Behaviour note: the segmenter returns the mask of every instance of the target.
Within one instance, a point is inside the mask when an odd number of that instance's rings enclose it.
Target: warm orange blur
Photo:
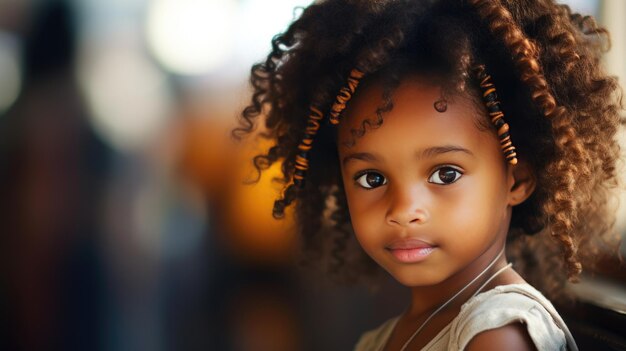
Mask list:
[[[395,282],[387,281],[375,297],[364,287],[333,286],[316,267],[297,270],[298,239],[290,206],[283,221],[271,218],[273,204],[283,187],[272,179],[281,175],[279,162],[263,173],[257,184],[244,184],[256,176],[251,157],[269,150],[271,143],[253,134],[236,144],[229,135],[250,98],[249,68],[268,53],[272,36],[284,30],[297,13],[293,7],[310,5],[311,0],[287,0],[273,3],[261,0],[149,0],[127,1],[25,0],[0,2],[0,236],[0,305],[3,331],[0,335],[0,350],[351,350],[359,335],[402,310],[404,293]],[[619,0],[579,1],[587,12],[604,13],[600,5]],[[624,49],[624,34],[613,33],[614,50]],[[608,60],[611,67],[622,65],[624,55]],[[621,24],[623,15],[605,19]],[[623,206],[619,225],[626,226]]]

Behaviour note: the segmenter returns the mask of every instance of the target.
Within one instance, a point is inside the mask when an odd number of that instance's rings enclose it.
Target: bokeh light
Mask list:
[[[11,106],[17,97],[21,87],[21,76],[20,53],[18,43],[15,37],[7,33],[0,31],[0,81],[3,83],[0,86],[0,113],[7,109],[10,105]]]
[[[168,69],[175,73],[189,75],[206,73],[218,67],[226,61],[232,53],[233,31],[236,23],[232,20],[236,11],[236,3],[232,0],[214,0],[210,1],[194,0],[156,0],[149,5],[147,19],[147,37],[149,46],[157,59]]]
[[[114,45],[103,45],[96,47],[87,47],[82,57],[79,73],[80,81],[86,94],[87,101],[92,111],[92,122],[95,130],[112,145],[121,150],[131,150],[143,147],[152,140],[165,126],[171,113],[173,101],[167,85],[166,77],[155,65],[132,46],[132,42],[117,38]]]
[[[296,15],[299,13],[298,8],[307,6],[313,1],[309,0],[277,0],[270,2],[262,0],[245,0],[241,2],[238,22],[243,24],[237,27],[237,42],[236,53],[239,60],[247,65],[263,58],[269,51],[271,47],[270,43],[273,36],[285,30],[292,21],[296,19]],[[249,29],[254,27],[254,31]]]

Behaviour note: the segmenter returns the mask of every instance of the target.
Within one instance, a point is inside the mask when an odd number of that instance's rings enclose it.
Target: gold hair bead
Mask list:
[[[492,81],[491,76],[486,73],[484,66],[479,66],[477,70],[477,76],[480,83],[480,87],[483,91],[482,96],[493,125],[496,128],[498,137],[500,141],[502,151],[506,160],[511,164],[514,165],[518,163],[516,149],[513,145],[509,134],[510,128],[504,119],[504,113],[501,111],[500,102],[498,101],[496,89]]]
[[[348,80],[347,85],[341,88],[336,98],[336,102],[332,105],[330,113],[330,123],[335,124],[335,125],[339,123],[339,116],[343,111],[345,109],[348,102],[351,98],[359,84],[360,80],[364,75],[364,73],[357,69],[353,69],[350,73]]]

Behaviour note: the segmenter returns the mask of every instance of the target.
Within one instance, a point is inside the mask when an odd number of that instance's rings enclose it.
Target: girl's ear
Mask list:
[[[526,162],[520,159],[517,165],[508,165],[507,170],[507,176],[509,188],[508,201],[511,206],[517,205],[525,201],[533,192],[536,186],[536,177],[530,165]]]

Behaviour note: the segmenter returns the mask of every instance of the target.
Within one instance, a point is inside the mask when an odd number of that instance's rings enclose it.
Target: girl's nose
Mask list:
[[[429,212],[426,207],[427,199],[427,194],[421,194],[416,189],[410,190],[405,189],[396,191],[389,207],[386,217],[386,222],[390,225],[404,227],[426,223],[429,219]]]

